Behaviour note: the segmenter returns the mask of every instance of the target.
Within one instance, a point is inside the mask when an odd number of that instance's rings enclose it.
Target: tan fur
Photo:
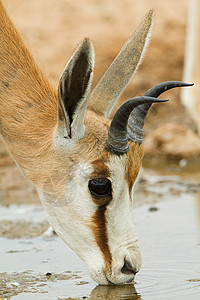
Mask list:
[[[50,169],[54,173],[62,169],[61,164],[65,163],[66,168],[69,165],[67,161],[68,157],[67,153],[63,153],[54,147],[52,141],[53,132],[57,122],[57,108],[58,98],[57,93],[37,65],[21,39],[13,24],[12,24],[0,1],[0,79],[0,125],[1,133],[9,151],[14,159],[23,170],[27,176],[36,184],[43,182],[48,175]],[[84,122],[90,131],[71,152],[72,160],[81,161],[83,156],[88,160],[88,152],[90,159],[94,148],[101,152],[103,141],[106,143],[108,125],[109,121],[104,118],[99,119],[94,113],[88,111]],[[94,159],[96,158],[96,154],[94,154]],[[64,178],[63,174],[59,175]]]
[[[94,170],[91,175],[91,178],[108,178],[110,177],[110,173],[108,168],[106,164],[106,162],[108,158],[108,154],[106,151],[100,158],[92,162],[93,168]]]
[[[65,197],[67,182],[76,177],[76,168],[85,163],[93,169],[89,179],[100,178],[110,178],[109,161],[112,155],[107,148],[107,138],[110,121],[106,116],[116,100],[130,79],[141,57],[146,39],[152,23],[152,11],[148,14],[126,45],[128,58],[122,59],[124,55],[123,48],[119,56],[94,91],[90,99],[89,108],[86,112],[84,122],[86,130],[84,136],[76,140],[68,136],[61,136],[63,143],[74,142],[73,147],[64,147],[55,143],[55,133],[58,127],[58,114],[59,98],[56,91],[36,64],[7,15],[0,0],[0,132],[10,154],[29,179],[36,185],[39,192],[42,196],[43,201],[48,203],[48,208],[51,213],[51,218],[54,213],[53,201],[57,202]],[[112,262],[112,256],[109,247],[106,213],[106,206],[112,200],[112,196],[104,199],[99,204],[99,200],[92,196],[93,200],[92,205],[93,211],[91,216],[86,221],[92,231],[95,240],[102,254],[107,270],[111,272]],[[124,177],[127,181],[131,198],[132,188],[139,171],[143,154],[143,146],[131,142],[128,154],[123,154],[127,163]],[[120,65],[120,78],[115,76],[119,69],[116,65],[119,60],[123,59]],[[61,226],[60,219],[52,222],[58,226],[58,233]],[[107,99],[112,98],[111,102],[108,106]],[[132,43],[136,43],[138,48],[133,47]],[[134,48],[134,53],[130,54],[131,48]],[[125,77],[125,81],[121,82],[121,77]],[[62,237],[65,241],[65,232]],[[136,60],[131,56],[136,55]],[[123,83],[118,89],[119,84]],[[90,202],[90,194],[88,198]]]
[[[54,147],[52,141],[53,132],[57,122],[57,109],[58,97],[56,92],[43,73],[36,64],[32,56],[24,44],[14,26],[11,22],[6,13],[0,1],[0,79],[0,127],[2,136],[12,156],[28,177],[36,184],[44,181],[50,169],[54,173],[61,169],[60,167],[63,163],[71,168],[67,161],[69,154],[75,162],[81,161],[84,156],[85,161],[99,159],[106,146],[107,132],[109,125],[109,120],[102,116],[98,116],[88,109],[85,120],[85,124],[88,132],[79,142],[70,153],[63,153]],[[63,173],[60,177],[64,178]]]
[[[54,89],[41,71],[35,63],[33,58],[25,46],[19,35],[7,15],[0,1],[0,128],[2,136],[7,145],[8,149],[15,160],[23,169],[27,176],[30,176],[30,172],[40,164],[48,154],[50,150],[52,141],[52,133],[57,121],[57,97]]]
[[[144,152],[144,149],[143,144],[140,145],[133,142],[132,141],[129,145],[130,149],[128,153],[128,157],[127,168],[125,178],[128,184],[130,197],[132,200],[132,192],[133,186],[135,182],[139,172],[141,165]]]

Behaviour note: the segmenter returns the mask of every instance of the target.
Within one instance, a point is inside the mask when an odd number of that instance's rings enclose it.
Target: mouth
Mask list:
[[[134,276],[128,280],[124,282],[120,283],[115,283],[111,281],[106,277],[108,276],[105,276],[105,277],[107,281],[108,285],[118,285],[129,284],[133,282],[135,277],[136,276]]]
[[[133,277],[124,283],[127,283],[125,284],[133,283],[133,282],[135,278],[135,276]]]
[[[108,279],[106,275],[105,275],[107,282],[109,285],[114,285],[114,283]]]

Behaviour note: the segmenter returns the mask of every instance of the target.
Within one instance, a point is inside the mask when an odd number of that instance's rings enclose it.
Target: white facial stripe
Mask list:
[[[108,166],[111,173],[111,178],[113,185],[113,198],[107,207],[106,212],[107,227],[108,239],[108,244],[111,252],[112,258],[112,278],[108,277],[112,281],[114,277],[119,278],[121,270],[123,266],[125,257],[128,253],[130,255],[137,271],[141,266],[141,257],[139,245],[134,222],[132,203],[130,199],[129,189],[127,181],[125,179],[125,175],[127,164],[127,156],[125,155],[119,157],[112,155],[108,163]]]

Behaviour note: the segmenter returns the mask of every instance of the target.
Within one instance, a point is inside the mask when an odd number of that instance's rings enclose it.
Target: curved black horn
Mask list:
[[[166,81],[168,82],[163,82],[159,84],[158,84],[147,91],[144,95],[147,96],[153,97],[157,97],[163,93],[164,92],[170,89],[177,87],[184,87],[191,86],[195,85],[193,83],[191,84],[178,81]]]
[[[152,103],[147,103],[137,107],[135,110],[133,110],[128,121],[127,131],[128,137],[128,139],[137,142],[141,144],[143,140],[143,133],[144,135],[143,128],[144,124],[147,113],[150,108]],[[191,86],[194,84],[183,83],[185,82],[173,81],[167,81],[169,82],[164,82],[157,85],[148,90],[144,95],[144,96],[157,97],[164,92],[170,89],[177,87],[182,87]]]
[[[108,133],[107,145],[110,151],[116,154],[122,154],[128,151],[129,149],[127,133],[127,125],[129,117],[132,111],[137,107],[145,104],[150,105],[154,102],[165,102],[169,100],[164,100],[151,97],[144,95],[144,96],[133,98],[128,100],[120,106],[114,115],[109,128]]]

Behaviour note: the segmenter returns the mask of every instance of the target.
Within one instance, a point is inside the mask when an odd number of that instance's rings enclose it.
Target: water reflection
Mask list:
[[[126,284],[128,285],[124,285],[112,286],[113,285],[107,286],[100,286],[95,287],[91,293],[90,298],[90,300],[95,300],[99,299],[104,300],[129,300],[133,300],[142,299],[140,295],[136,292],[135,286],[132,284]]]

